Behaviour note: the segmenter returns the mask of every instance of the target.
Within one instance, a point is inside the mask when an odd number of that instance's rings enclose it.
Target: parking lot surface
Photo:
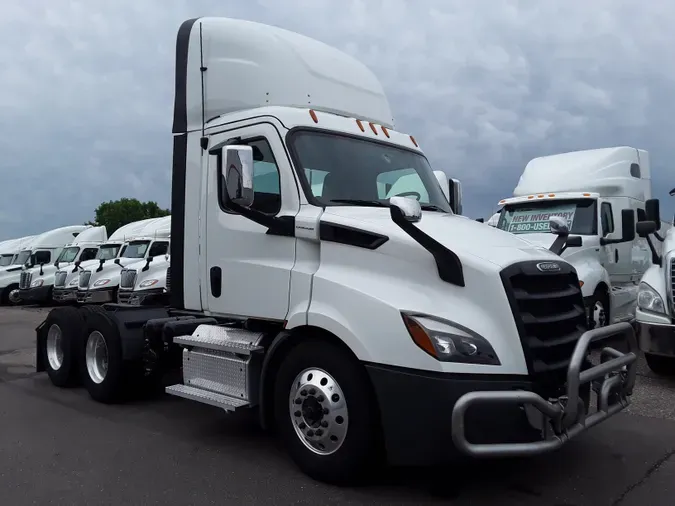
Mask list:
[[[44,374],[35,374],[34,328],[45,318],[48,309],[26,308],[0,308],[0,486],[3,505],[41,504],[131,504],[194,505],[223,504],[270,505],[309,504],[411,504],[578,506],[585,505],[675,505],[675,382],[655,377],[642,362],[631,408],[569,443],[560,451],[537,458],[480,462],[454,469],[389,469],[373,483],[359,488],[337,488],[314,482],[298,471],[269,435],[262,433],[249,413],[228,415],[215,408],[165,396],[154,400],[110,406],[94,403],[83,389],[56,389]]]

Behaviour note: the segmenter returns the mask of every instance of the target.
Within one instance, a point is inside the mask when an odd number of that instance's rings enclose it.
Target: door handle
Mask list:
[[[210,286],[212,295],[216,298],[220,297],[222,290],[222,271],[220,267],[215,266],[210,269]]]
[[[619,254],[618,249],[615,249],[615,262],[618,262],[619,258]]]

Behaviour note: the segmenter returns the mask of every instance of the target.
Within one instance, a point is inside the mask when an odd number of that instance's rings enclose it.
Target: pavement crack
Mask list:
[[[675,455],[675,449],[668,452],[662,457],[655,462],[646,472],[643,477],[636,482],[627,487],[624,491],[615,501],[611,503],[611,506],[618,506],[628,495],[628,494],[641,485],[668,460]]]

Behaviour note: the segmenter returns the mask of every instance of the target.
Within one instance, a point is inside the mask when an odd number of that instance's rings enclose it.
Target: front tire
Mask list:
[[[53,309],[45,320],[47,331],[46,337],[42,340],[39,351],[42,355],[42,362],[51,381],[56,387],[63,387],[76,386],[79,382],[77,351],[81,341],[84,325],[84,321],[77,309],[69,307]]]
[[[305,341],[292,348],[279,368],[274,388],[275,418],[278,432],[292,459],[303,472],[314,479],[333,484],[348,484],[362,481],[380,465],[381,449],[380,426],[376,402],[367,373],[358,361],[340,347],[323,341]]]
[[[648,366],[655,374],[663,376],[675,376],[675,357],[670,357],[645,353],[645,358]]]
[[[589,318],[589,329],[603,327],[609,325],[610,317],[610,305],[609,296],[606,291],[601,288],[597,288],[588,304]]]

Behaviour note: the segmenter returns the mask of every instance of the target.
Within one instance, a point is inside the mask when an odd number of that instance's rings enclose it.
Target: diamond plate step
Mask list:
[[[264,350],[258,344],[262,338],[263,334],[240,329],[235,329],[205,324],[201,324],[192,335],[184,336],[174,337],[173,342],[182,345],[245,355]]]
[[[166,393],[172,395],[221,408],[227,411],[234,411],[239,408],[245,407],[249,405],[248,401],[221,394],[211,392],[197,388],[180,384],[169,386],[165,388]]]

